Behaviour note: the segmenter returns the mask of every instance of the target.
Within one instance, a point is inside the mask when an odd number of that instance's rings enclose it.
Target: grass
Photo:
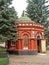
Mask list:
[[[0,58],[0,65],[8,65],[9,62],[8,57],[6,58]]]
[[[4,47],[0,47],[0,58],[4,58],[9,56],[8,55],[5,48]]]
[[[5,52],[6,50],[6,48],[0,46],[0,52]]]
[[[49,50],[49,47],[46,47],[46,50]]]
[[[8,57],[8,54],[6,53],[0,53],[0,58],[4,58]]]
[[[9,61],[8,55],[5,48],[4,47],[0,47],[0,65],[8,65]]]

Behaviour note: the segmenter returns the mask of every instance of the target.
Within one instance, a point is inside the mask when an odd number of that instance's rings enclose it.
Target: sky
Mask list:
[[[12,7],[13,5],[18,14],[18,17],[21,17],[23,10],[26,10],[27,5],[27,1],[26,3],[27,0],[13,0],[12,5]],[[48,2],[48,4],[49,4],[49,3]]]
[[[24,9],[25,11],[27,6],[26,0],[13,0],[12,5],[12,7],[13,5],[15,9],[17,12],[19,17],[21,17],[21,15]]]

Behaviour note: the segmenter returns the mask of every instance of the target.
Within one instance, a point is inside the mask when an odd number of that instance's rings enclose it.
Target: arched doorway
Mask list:
[[[40,35],[37,36],[37,41],[38,51],[40,54],[40,45],[41,47],[40,42]]]
[[[28,50],[28,35],[26,34],[25,33],[23,37],[24,43],[24,50]]]

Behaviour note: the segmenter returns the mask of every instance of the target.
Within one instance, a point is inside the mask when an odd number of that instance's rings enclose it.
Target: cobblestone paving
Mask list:
[[[9,65],[49,65],[49,51],[47,51],[46,54],[42,55],[44,54],[32,55],[9,55]]]

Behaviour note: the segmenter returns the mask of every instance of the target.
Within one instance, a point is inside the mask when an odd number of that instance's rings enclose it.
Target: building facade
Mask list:
[[[11,46],[10,41],[8,44],[8,48],[7,46],[8,50],[8,51],[12,51],[16,53],[17,54],[21,54],[19,55],[24,54],[26,55],[27,54],[31,55],[32,54],[38,54],[36,53],[40,52],[40,40],[43,39],[44,39],[44,26],[40,24],[36,24],[33,20],[32,22],[31,19],[25,15],[24,16],[20,18],[17,25],[18,31],[18,39],[14,45],[15,46]]]

